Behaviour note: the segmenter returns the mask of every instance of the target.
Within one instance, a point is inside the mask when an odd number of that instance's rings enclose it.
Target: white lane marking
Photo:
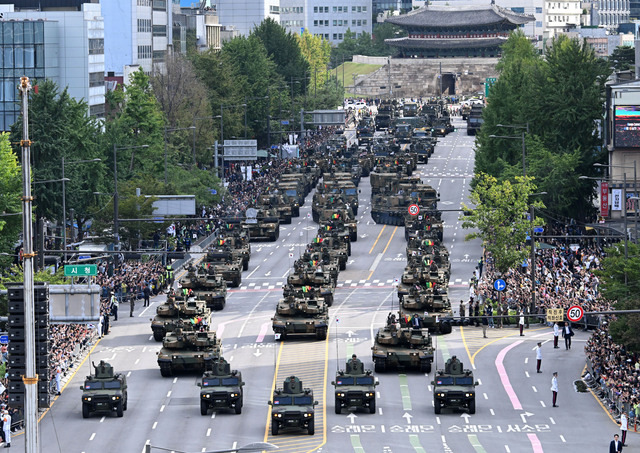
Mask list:
[[[155,430],[157,426],[158,422],[156,422],[158,421],[154,422],[152,426],[152,430]]]
[[[537,388],[534,386],[532,386],[533,391],[536,393],[537,393]]]
[[[560,435],[560,439],[561,439],[563,443],[566,443],[566,441],[564,437],[562,436],[564,435]]]
[[[104,421],[106,417],[107,416],[103,416],[100,420],[100,423],[104,422]]]
[[[206,434],[207,437],[210,437],[211,433],[211,428],[208,428]]]
[[[495,414],[494,410],[492,409],[490,409],[490,412],[493,417]]]
[[[540,402],[542,407],[546,407],[545,403],[543,403],[545,402],[541,400]]]
[[[139,358],[137,359],[136,360],[134,364],[137,365],[139,363],[140,359]]]
[[[94,439],[96,435],[95,431],[94,434],[93,432],[89,439],[90,441],[94,440]]]
[[[170,389],[167,393],[166,397],[169,398],[171,395],[172,391]]]
[[[261,265],[257,265],[255,269],[246,277],[247,279],[251,277],[258,269],[260,266]]]
[[[549,417],[551,424],[555,425],[556,424],[555,420],[551,417]]]
[[[163,412],[164,411],[165,405],[162,405],[160,409],[160,412]]]

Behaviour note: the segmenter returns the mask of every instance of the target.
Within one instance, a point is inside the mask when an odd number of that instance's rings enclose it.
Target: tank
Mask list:
[[[428,209],[433,210],[437,208],[438,194],[431,186],[413,181],[397,183],[397,191],[392,187],[383,188],[381,192],[372,197],[372,207],[371,214],[372,218],[376,223],[402,226],[405,222],[405,215],[408,211],[410,205],[418,205],[420,210]]]
[[[243,224],[243,227],[247,233],[250,241],[267,240],[274,242],[279,238],[279,223],[278,212],[274,209],[267,209],[261,208],[259,209],[251,208],[246,209],[246,218]]]
[[[264,193],[259,196],[256,205],[256,209],[268,209],[266,210],[274,209],[278,214],[279,222],[282,224],[291,224],[292,220],[292,208],[290,199],[285,193],[276,189],[270,193]]]
[[[233,287],[237,287],[241,284],[243,263],[240,257],[234,257],[233,253],[228,249],[219,249],[214,247],[214,248],[208,250],[205,256],[203,265],[207,272],[207,275],[212,274],[221,276],[224,281]]]
[[[157,360],[161,373],[163,377],[172,377],[176,371],[197,371],[201,373],[205,371],[208,362],[212,362],[218,360],[221,354],[221,343],[217,336],[215,331],[203,331],[197,330],[189,331],[179,325],[173,332],[167,334],[163,340],[163,346],[159,352]]]
[[[335,388],[335,414],[341,414],[343,408],[347,408],[350,412],[360,409],[366,410],[373,415],[376,410],[376,393],[375,388],[379,383],[370,370],[364,370],[364,364],[354,356],[346,362],[345,370],[339,370],[336,374],[335,380],[331,383]]]
[[[165,337],[167,333],[173,331],[176,327],[179,320],[183,319],[201,318],[207,320],[206,324],[210,325],[211,312],[204,300],[198,300],[193,297],[188,296],[188,289],[184,289],[187,291],[186,300],[177,300],[175,294],[171,292],[164,303],[158,306],[156,310],[156,316],[150,321],[154,339],[159,342]]]
[[[475,388],[478,384],[474,379],[473,372],[467,369],[463,369],[463,364],[454,356],[447,360],[444,370],[440,369],[435,372],[434,380],[430,383],[433,387],[434,409],[435,414],[440,414],[443,408],[468,411],[471,414],[475,414],[476,410],[475,393]]]
[[[407,327],[416,326],[422,328],[427,328],[431,334],[448,334],[452,332],[453,318],[453,314],[447,292],[437,293],[430,288],[425,288],[415,285],[409,289],[408,294],[399,295],[401,309],[400,312],[400,323],[402,327]]]
[[[419,328],[401,327],[394,315],[390,313],[387,319],[387,324],[376,333],[375,342],[372,348],[372,358],[376,372],[384,372],[392,368],[401,369],[414,369],[426,373],[430,373],[434,354],[434,350],[428,330]]]
[[[325,340],[327,336],[328,326],[328,307],[318,293],[315,297],[303,298],[290,295],[279,301],[276,308],[276,312],[272,320],[272,327],[276,337],[283,341],[290,335],[297,334],[314,334],[317,340]],[[307,288],[307,291],[312,291],[314,288]]]
[[[309,435],[314,435],[315,431],[315,425],[314,408],[319,402],[314,401],[313,392],[310,388],[303,388],[302,383],[298,377],[291,376],[285,379],[282,388],[277,388],[273,393],[273,397],[268,403],[271,407],[271,433],[274,437],[279,434],[281,429],[297,428],[298,429],[306,429]]]
[[[197,384],[200,389],[200,412],[202,416],[208,415],[209,410],[218,411],[228,409],[234,410],[235,414],[241,414],[243,405],[243,387],[245,384],[242,380],[242,374],[236,370],[231,370],[230,365],[224,358],[220,357],[217,361],[211,362],[208,370],[204,372],[200,382]]]
[[[179,281],[182,290],[189,289],[193,290],[191,296],[204,301],[210,310],[222,310],[226,303],[227,285],[222,274],[217,272],[222,268],[218,265],[210,265],[206,263],[197,268],[191,264],[188,268],[187,273]],[[180,291],[174,294],[176,301],[187,301],[189,293],[184,294],[184,291]]]
[[[418,215],[412,215],[407,211],[405,214],[405,239],[409,242],[413,237],[420,240],[429,239],[442,242],[443,238],[443,223],[441,219],[441,212],[436,210],[421,209]]]
[[[251,253],[251,249],[248,236],[245,234],[240,234],[239,230],[237,234],[231,234],[223,231],[214,242],[214,243],[210,250],[220,249],[224,251],[230,251],[234,260],[240,259],[242,262],[242,270],[244,271],[248,270]]]
[[[116,412],[117,417],[122,417],[127,408],[128,397],[126,375],[119,373],[115,373],[113,367],[108,363],[104,361],[100,361],[98,365],[92,364],[94,371],[93,375],[86,376],[84,383],[80,388],[82,391],[82,412],[83,418],[87,418],[96,413],[102,414]]]
[[[349,250],[347,245],[343,241],[336,238],[331,238],[315,237],[311,243],[307,245],[307,251],[312,252],[317,252],[323,255],[323,263],[325,259],[324,257],[328,255],[330,258],[331,262],[337,262],[340,270],[345,270],[349,254]]]

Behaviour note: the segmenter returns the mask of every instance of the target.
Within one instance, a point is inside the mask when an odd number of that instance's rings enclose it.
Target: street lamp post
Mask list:
[[[523,130],[520,136],[511,136],[493,135],[489,135],[490,138],[517,139],[521,139],[522,143],[522,156],[523,176],[526,177],[526,161],[525,159],[526,155],[525,132],[529,134],[529,122],[524,125],[509,125],[497,124],[496,127],[503,127],[517,129],[523,129]]]
[[[531,250],[531,263],[530,274],[532,282],[532,291],[531,306],[529,312],[531,313],[535,309],[536,305],[536,280],[535,273],[536,269],[535,258],[535,238],[534,240],[535,216],[534,205],[532,202],[530,205],[530,228]],[[546,195],[548,192],[542,192],[529,195],[531,196]]]
[[[101,162],[100,158],[73,161],[69,162],[65,162],[65,156],[62,156],[61,164],[62,170],[62,200],[63,222],[62,234],[63,238],[63,250],[65,250],[64,257],[65,262],[66,260],[66,246],[67,242],[66,237],[66,187],[65,183],[68,179],[65,176],[65,166],[74,164],[96,162]]]
[[[168,132],[172,132],[180,130],[191,130],[191,129],[195,130],[195,126],[188,126],[190,127],[178,128],[170,128],[164,127],[164,184],[166,187],[167,183],[167,134]],[[195,152],[195,147],[194,149],[194,154]]]

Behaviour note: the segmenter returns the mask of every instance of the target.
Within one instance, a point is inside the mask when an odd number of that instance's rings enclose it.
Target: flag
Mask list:
[[[428,288],[432,288],[434,286],[432,282],[426,282],[425,287]]]

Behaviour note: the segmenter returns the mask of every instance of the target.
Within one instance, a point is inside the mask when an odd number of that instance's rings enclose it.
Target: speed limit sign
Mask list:
[[[408,207],[408,211],[410,215],[415,216],[419,214],[419,206],[415,204],[413,204]]]
[[[577,322],[581,320],[584,315],[584,311],[583,308],[577,305],[574,305],[569,308],[567,312],[567,319],[572,322]]]

